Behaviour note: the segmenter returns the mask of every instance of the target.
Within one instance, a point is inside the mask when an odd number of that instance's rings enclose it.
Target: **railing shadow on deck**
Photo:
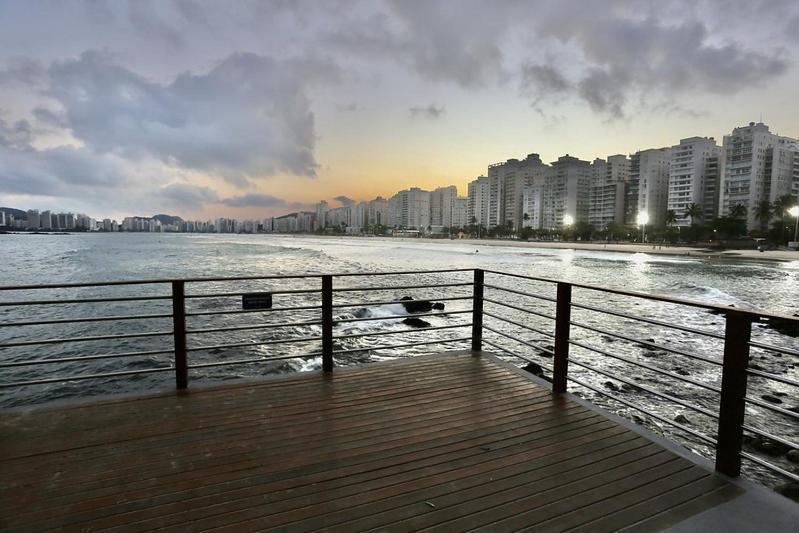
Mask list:
[[[27,309],[30,320],[0,321],[0,332],[38,326],[88,325],[164,319],[171,321],[171,329],[43,339],[14,336],[0,344],[0,368],[6,376],[0,382],[0,390],[86,380],[116,378],[153,373],[173,372],[177,390],[190,387],[190,371],[215,367],[320,357],[323,372],[334,372],[335,358],[349,354],[423,346],[456,344],[480,353],[486,346],[520,360],[549,375],[554,395],[566,392],[570,382],[677,429],[715,450],[715,470],[732,477],[740,476],[743,458],[796,483],[798,475],[743,449],[745,433],[788,450],[799,450],[797,443],[746,423],[746,406],[754,406],[797,423],[799,413],[747,394],[748,376],[799,388],[798,381],[750,365],[750,347],[799,359],[799,351],[752,340],[752,324],[768,320],[799,329],[799,318],[750,309],[732,308],[703,302],[491,270],[471,269],[448,269],[389,272],[167,279],[14,286],[0,286],[0,294],[80,290],[127,289],[126,293],[77,298],[18,299],[0,302],[4,318],[11,316],[10,309]],[[703,363],[720,371],[720,386],[588,343],[573,333],[577,330]],[[625,387],[690,410],[716,422],[716,436],[705,434],[682,422],[654,412],[568,371],[570,366],[623,383]],[[706,338],[722,348],[720,358],[597,326],[594,320],[574,317],[574,312],[615,318]],[[61,364],[171,356],[172,366],[28,379],[9,379],[7,374],[15,369]],[[612,367],[600,367],[569,355],[572,348],[599,355],[603,361],[619,362],[654,375],[694,387],[718,397],[718,410],[696,405],[677,394],[664,392],[615,372]],[[409,304],[395,292],[419,289],[443,292],[444,296],[428,298],[436,302],[472,301],[469,308],[453,310],[425,310],[404,315],[334,317],[334,311]],[[171,339],[172,348],[67,356],[48,354],[26,359],[27,350],[54,345],[105,341],[122,342],[152,338]],[[716,332],[628,311],[640,300],[707,311],[724,317],[724,333]],[[414,317],[471,315],[471,321],[442,326],[334,335],[334,325],[401,319],[405,316]],[[192,362],[192,353],[283,345],[320,343],[320,350],[287,355],[203,362]],[[193,303],[242,298],[266,283],[270,297],[301,298],[301,304],[249,309],[206,309]],[[188,340],[211,334],[226,334],[305,327],[319,334],[252,341],[194,345]],[[74,317],[74,313],[43,318],[35,310],[87,305],[94,309],[105,304],[118,306],[155,305],[158,312],[134,315],[122,314]],[[466,329],[469,334],[410,342],[345,348],[342,343],[354,339]],[[256,314],[310,313],[302,320],[208,327],[211,318]],[[625,302],[623,311],[574,299],[575,290]],[[389,285],[375,281],[414,275],[428,277],[423,283]],[[538,362],[501,343],[500,338],[553,361],[551,365]],[[243,290],[187,292],[191,288],[225,285],[234,282],[244,286]],[[551,295],[521,290],[520,284],[536,284],[555,290]],[[535,340],[525,340],[508,328],[536,334]],[[377,294],[373,299],[347,298],[346,294]],[[531,304],[538,301],[554,307],[554,314]],[[350,280],[368,279],[367,285],[352,285]],[[546,327],[526,320],[528,316],[547,323]],[[441,276],[464,278],[442,282]],[[2,357],[9,350],[17,350],[16,355]],[[294,286],[311,281],[315,286]],[[394,297],[381,297],[389,291]]]

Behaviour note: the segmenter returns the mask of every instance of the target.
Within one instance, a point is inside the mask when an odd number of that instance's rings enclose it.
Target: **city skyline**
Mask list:
[[[361,201],[416,186],[428,189],[454,184],[465,195],[467,184],[485,171],[485,164],[534,151],[548,164],[566,153],[585,160],[670,145],[692,135],[720,137],[731,129],[761,119],[780,135],[799,137],[799,108],[796,104],[799,5],[792,2],[753,2],[595,3],[549,2],[440,2],[237,3],[234,9],[204,2],[71,2],[60,3],[8,2],[0,4],[0,205],[97,213],[99,217],[121,218],[124,214],[168,212],[190,218],[235,217],[243,219],[312,207],[317,201],[341,195]],[[770,28],[764,35],[743,31],[749,23]]]

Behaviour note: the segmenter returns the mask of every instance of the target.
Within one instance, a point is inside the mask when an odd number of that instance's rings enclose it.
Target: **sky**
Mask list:
[[[633,1],[615,0],[404,0],[150,1],[0,0],[0,206],[82,212],[99,218],[170,213],[197,220],[217,217],[260,218],[312,207],[317,201],[367,200],[412,186],[431,188],[454,184],[464,196],[467,183],[485,172],[488,164],[536,153],[549,162],[567,153],[585,159],[672,145],[691,135],[721,137],[735,127],[762,119],[776,133],[799,138],[799,3],[795,0]]]

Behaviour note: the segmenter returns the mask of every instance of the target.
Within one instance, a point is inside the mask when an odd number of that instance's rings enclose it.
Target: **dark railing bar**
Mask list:
[[[172,350],[164,351],[148,351],[130,352],[114,354],[108,354],[85,356],[81,356],[50,359],[41,359],[0,363],[0,368],[24,366],[29,366],[49,364],[54,364],[72,362],[80,362],[88,360],[96,360],[137,357],[166,354],[173,354]]]
[[[102,340],[110,340],[130,338],[138,338],[160,336],[169,336],[173,335],[173,331],[157,331],[155,332],[149,332],[133,334],[125,334],[98,336],[77,337],[73,338],[50,339],[41,341],[26,341],[0,344],[0,348],[4,348],[39,345],[56,344],[76,342],[82,342]]]
[[[779,352],[788,355],[799,357],[799,351],[793,350],[787,348],[779,347],[758,342],[754,341],[750,341],[750,346],[766,350]]]
[[[40,325],[48,325],[74,323],[101,322],[110,321],[141,320],[163,318],[172,318],[172,314],[151,314],[148,315],[114,316],[102,317],[95,317],[75,319],[58,319],[38,321],[5,323],[7,322],[0,322],[0,327],[16,327]]]
[[[263,309],[234,310],[214,311],[187,312],[185,316],[207,316],[214,315],[237,314],[246,314],[253,313],[274,312],[291,311],[304,310],[310,310],[321,309],[321,305],[313,305],[311,306],[305,306],[283,307]]]
[[[694,300],[672,297],[664,295],[643,293],[639,292],[598,286],[589,284],[569,282],[573,287],[590,290],[627,296],[662,302],[701,308],[717,311],[725,313],[731,309],[729,306],[718,305]],[[771,313],[757,309],[753,309],[733,308],[737,311],[753,317],[776,318],[790,320],[796,320],[796,317]],[[535,281],[550,283],[559,283],[557,279],[535,277],[516,274],[492,270],[485,270],[485,272]]]
[[[612,399],[620,403],[670,425],[679,429],[716,447],[717,443],[714,439],[685,426],[674,421],[656,414],[648,411],[635,404],[603,390],[598,387],[591,385],[570,375],[568,378],[570,381],[594,391],[599,394]]]
[[[503,347],[490,341],[483,339],[484,343],[492,347],[500,350],[512,356],[520,359],[526,362],[535,364],[539,366],[543,369],[551,373],[553,372],[552,367],[542,364]]]
[[[720,388],[697,381],[662,369],[657,367],[619,356],[589,345],[584,344],[578,341],[570,340],[569,343],[614,359],[620,360],[632,365],[647,369],[653,372],[670,377],[678,381],[682,381],[713,392],[717,394],[721,392]]]
[[[645,340],[626,336],[618,333],[610,332],[606,330],[571,320],[570,324],[582,328],[635,343],[676,354],[689,358],[699,360],[718,366],[722,366],[721,362],[702,356],[687,352],[674,348],[667,347]]]
[[[799,482],[799,475],[792,473],[764,460],[757,457],[746,452],[741,452],[740,455],[744,458],[749,460],[783,476],[795,482]]]
[[[783,415],[793,419],[799,420],[799,414],[789,410],[768,403],[754,398],[746,397],[743,399],[748,403],[759,406],[760,407]]]
[[[547,353],[554,356],[554,352],[539,345],[520,339],[516,338],[505,333],[490,327],[483,325],[484,329],[507,338],[511,340],[525,345],[536,350]]]
[[[748,425],[744,424],[743,423],[742,428],[746,431],[748,431],[757,435],[768,439],[781,444],[794,450],[799,450],[799,444],[797,444],[777,436],[771,434]]]
[[[59,284],[15,285],[0,286],[0,291],[34,290],[41,289],[75,288],[90,287],[119,286],[131,285],[160,284],[166,285],[170,284],[174,281],[182,281],[186,283],[208,282],[240,281],[270,279],[298,279],[319,278],[322,274],[304,274],[300,275],[284,275],[250,276],[206,277],[184,278],[173,278],[130,280],[67,283]]]
[[[336,350],[332,351],[335,354],[352,353],[359,352],[388,349],[409,347],[413,347],[422,345],[441,344],[446,344],[458,342],[471,341],[471,336],[466,337],[461,337],[457,338],[431,341],[418,342],[383,346],[378,346],[354,349]]]
[[[336,323],[342,323],[361,322],[385,320],[394,320],[403,319],[411,317],[421,317],[442,316],[460,314],[471,313],[471,310],[459,310],[455,311],[444,311],[432,313],[422,313],[399,315],[384,317],[371,317],[347,319],[340,319],[333,321]]]
[[[554,333],[550,333],[515,321],[489,312],[484,311],[484,315],[503,321],[533,332],[552,338],[555,337]]]
[[[236,331],[247,330],[264,329],[279,328],[297,326],[321,325],[323,321],[305,321],[303,322],[290,322],[267,324],[251,325],[201,329],[193,329],[185,331],[188,334],[201,334],[217,332]]]
[[[534,298],[551,302],[557,302],[556,298],[549,297],[526,292],[495,285],[485,284],[485,288],[490,288],[508,292],[520,295]]]
[[[184,296],[187,299],[215,298],[230,297],[239,297],[254,291],[243,291],[241,292],[206,293],[193,294]],[[268,292],[273,295],[288,294],[303,294],[320,293],[322,289],[308,289],[286,290],[269,290],[265,289],[264,292]]]
[[[406,334],[429,331],[460,328],[467,327],[471,327],[472,323],[465,323],[461,324],[444,326],[417,328],[413,329],[409,328],[400,330],[375,332],[359,334],[339,335],[335,335],[331,338],[335,339],[333,340],[367,337],[401,334]]]
[[[44,305],[77,304],[92,303],[115,302],[140,301],[171,300],[171,296],[138,296],[136,297],[120,297],[98,298],[71,299],[49,300],[34,300],[6,302],[0,302],[0,307],[17,306]]]
[[[428,288],[440,288],[455,287],[472,286],[472,283],[464,282],[460,283],[430,284],[420,285],[390,286],[351,287],[334,288],[333,293],[342,292],[365,291],[379,291],[402,290]]]
[[[616,380],[636,388],[660,398],[665,399],[702,414],[714,420],[718,420],[718,414],[699,406],[692,405],[680,399],[667,394],[655,390],[645,386],[615,375],[582,362],[575,360],[573,357],[569,362],[576,365],[597,373],[609,378]]]
[[[519,311],[526,313],[535,315],[551,320],[556,320],[556,316],[549,315],[528,309],[523,308],[488,298],[484,298],[484,301],[487,302],[506,307]]]
[[[409,303],[409,300],[391,300],[387,301],[368,302],[356,303],[335,304],[331,307],[336,308],[359,307],[363,308],[377,306]],[[432,298],[436,302],[463,300],[471,300],[473,296],[468,296],[439,298]]]
[[[780,382],[786,384],[799,387],[799,382],[774,374],[749,368],[746,370],[747,374],[755,376]]]
[[[216,345],[209,345],[187,348],[188,352],[209,350],[218,349],[240,347],[246,347],[267,345],[286,344],[322,341],[323,337],[320,336],[316,337],[303,337],[288,339],[264,341],[252,343],[235,343]]]
[[[724,339],[724,335],[718,333],[697,329],[644,317],[628,315],[623,313],[607,309],[584,304],[576,303],[572,302],[572,306],[577,308],[615,316],[622,318],[651,324],[695,334],[706,336],[718,339]]]
[[[157,368],[115,372],[77,376],[65,376],[54,378],[38,380],[0,384],[0,388],[6,388],[39,385],[54,383],[75,381],[91,379],[95,379],[110,378],[131,375],[155,373],[160,372],[169,372],[174,371],[174,366]]]
[[[265,357],[248,359],[225,361],[210,363],[202,363],[188,366],[188,370],[214,367],[243,364],[260,363],[267,363],[271,361],[275,361],[295,359],[315,357],[321,356],[322,352],[312,352],[309,353],[292,356]]]

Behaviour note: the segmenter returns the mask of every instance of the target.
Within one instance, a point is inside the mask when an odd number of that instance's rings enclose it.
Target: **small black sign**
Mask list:
[[[267,309],[272,307],[272,294],[267,292],[259,292],[257,293],[248,293],[242,295],[242,309]]]

